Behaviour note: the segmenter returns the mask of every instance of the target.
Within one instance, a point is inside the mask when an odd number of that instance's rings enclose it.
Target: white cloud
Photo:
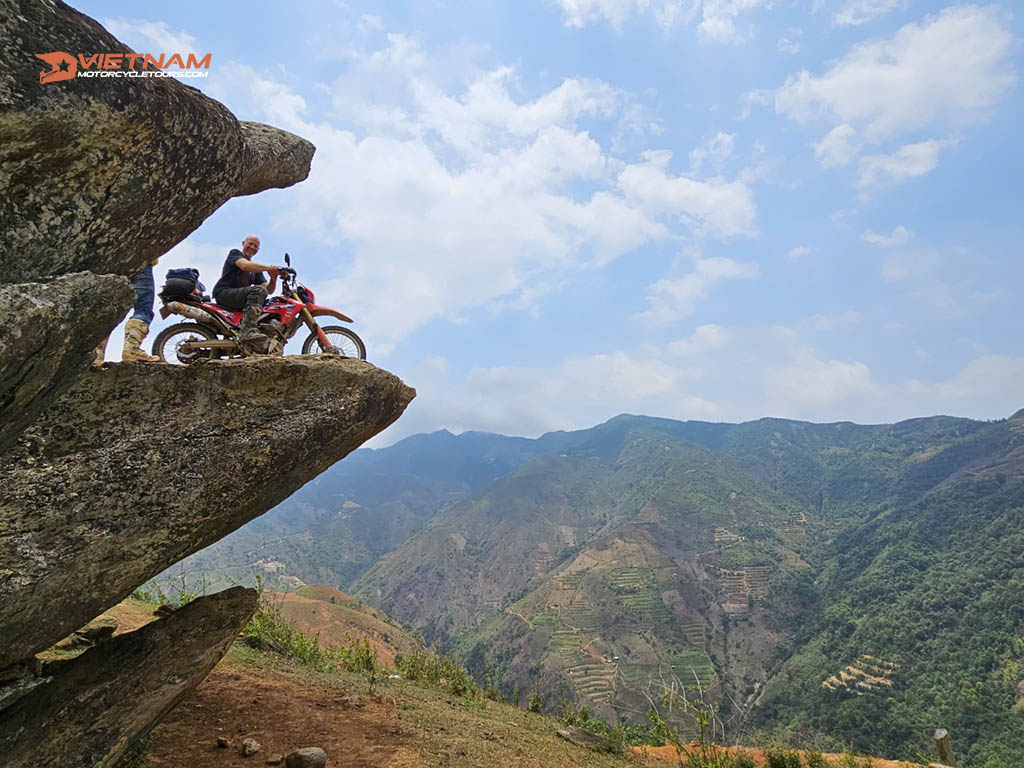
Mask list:
[[[607,22],[617,29],[621,29],[624,22],[634,14],[653,13],[658,24],[665,30],[670,30],[676,22],[691,18],[700,0],[689,2],[685,0],[557,0],[565,16],[566,25],[572,27],[583,27],[594,23]]]
[[[691,173],[698,173],[705,161],[709,163],[716,168],[720,168],[722,164],[732,153],[734,146],[735,134],[730,134],[723,132],[718,132],[714,137],[708,140],[701,146],[691,151],[689,156]]]
[[[913,380],[901,385],[899,394],[907,405],[909,413],[928,414],[940,413],[952,415],[968,415],[977,418],[996,418],[1008,416],[1021,407],[1020,381],[1024,381],[1024,357],[1018,357],[984,354],[971,361],[962,369],[948,379],[930,382]]]
[[[347,129],[311,119],[305,99],[288,87],[240,65],[223,66],[209,88],[242,115],[260,118],[309,138],[318,147],[309,179],[289,192],[286,206],[272,220],[277,231],[299,231],[323,245],[337,260],[321,281],[322,299],[342,304],[343,310],[374,330],[373,348],[384,355],[419,326],[437,317],[463,321],[472,309],[536,312],[547,287],[564,281],[571,270],[600,267],[649,241],[691,235],[725,238],[753,233],[756,210],[751,190],[744,182],[669,175],[670,151],[652,152],[639,164],[623,163],[596,140],[587,126],[612,127],[632,98],[597,80],[570,78],[531,99],[517,96],[522,89],[514,69],[473,70],[463,64],[458,80],[422,51],[415,39],[389,34],[385,48],[350,54],[348,71],[330,87],[337,118]],[[732,137],[724,133],[709,142],[708,157],[726,157]]]
[[[934,139],[904,146],[892,154],[879,154],[861,157],[859,163],[857,187],[863,190],[886,185],[898,184],[910,179],[929,173],[937,167],[939,153],[943,143]]]
[[[130,46],[137,52],[157,54],[162,53],[199,53],[196,38],[183,31],[171,30],[165,22],[118,18],[104,20],[103,24],[111,34]]]
[[[792,260],[797,260],[806,257],[813,251],[809,246],[798,246],[791,249],[785,254],[785,258]]]
[[[837,27],[848,26],[859,26],[896,9],[904,4],[903,0],[847,0],[843,7],[833,15],[832,24]]]
[[[535,436],[548,431],[592,426],[620,412],[653,413],[681,419],[714,419],[721,413],[713,401],[691,394],[692,383],[699,374],[692,369],[655,358],[636,356],[617,351],[610,353],[568,358],[550,367],[500,366],[472,369],[452,392],[450,381],[420,365],[415,372],[401,373],[416,383],[418,395],[396,426],[383,436],[382,442],[389,442],[407,434],[444,427],[456,432],[471,429]]]
[[[725,43],[739,43],[747,38],[736,29],[736,20],[742,13],[764,5],[770,5],[769,0],[557,0],[564,13],[566,26],[583,27],[594,23],[607,22],[616,29],[620,29],[631,16],[651,13],[660,27],[667,31],[671,30],[677,23],[687,23],[699,15],[698,32],[703,39]]]
[[[882,423],[942,413],[980,418],[1002,418],[1022,407],[1019,382],[1024,379],[1024,357],[996,356],[983,351],[968,359],[957,373],[935,380],[908,379],[889,383],[876,380],[867,362],[818,352],[802,338],[807,330],[855,327],[863,318],[852,310],[830,317],[812,316],[792,327],[763,325],[739,326],[701,325],[689,337],[643,354],[619,351],[565,359],[550,366],[505,366],[475,369],[462,378],[446,378],[428,361],[398,374],[415,383],[419,394],[405,414],[380,440],[382,445],[408,434],[446,427],[456,431],[479,429],[532,437],[549,430],[587,428],[622,412],[677,418],[736,422],[770,416],[825,422],[851,420],[862,423]],[[912,347],[907,353],[923,360],[929,356]]]
[[[779,52],[791,55],[798,54],[801,48],[800,43],[789,38],[780,38],[777,43],[777,48]]]
[[[888,235],[881,233],[876,233],[870,230],[866,231],[861,235],[861,239],[867,242],[886,248],[899,247],[907,244],[913,237],[913,233],[902,225],[894,228]]]
[[[729,340],[729,330],[724,326],[713,324],[703,324],[694,329],[693,333],[687,338],[678,340],[669,344],[669,351],[677,355],[688,355],[697,354],[720,347]]]
[[[651,325],[664,325],[676,322],[694,313],[698,302],[708,297],[710,291],[716,284],[725,280],[743,278],[755,278],[759,275],[758,265],[725,257],[710,257],[696,259],[693,271],[677,279],[662,278],[650,286],[647,299],[649,307],[637,317]]]
[[[756,209],[750,188],[741,181],[729,182],[719,176],[702,181],[683,176],[671,176],[667,174],[661,158],[654,162],[628,165],[619,174],[618,183],[626,199],[652,215],[665,214],[677,216],[697,231],[722,238],[753,234]]]
[[[799,122],[822,118],[857,128],[873,143],[906,131],[924,128],[939,119],[953,122],[984,118],[1002,94],[1017,82],[1012,62],[1013,37],[997,7],[957,6],[925,18],[922,22],[904,25],[891,39],[860,43],[819,77],[803,70],[790,76],[775,95],[775,111]]]
[[[777,402],[791,408],[833,404],[860,399],[870,394],[874,387],[869,367],[861,362],[846,362],[838,360],[821,360],[810,355],[788,365],[770,368],[765,373],[765,389],[767,394]]]
[[[858,324],[863,320],[863,316],[855,310],[846,310],[845,312],[827,315],[823,314],[818,314],[810,316],[803,321],[802,326],[815,331],[830,331],[842,328],[847,328]]]
[[[741,42],[747,38],[736,30],[735,23],[738,16],[744,11],[753,9],[765,4],[766,0],[704,0],[702,10],[702,20],[698,28],[704,38],[720,42]]]
[[[925,250],[890,253],[885,256],[882,263],[882,273],[884,278],[890,282],[909,280],[920,278],[931,273],[941,260],[937,252]]]
[[[861,149],[861,143],[857,137],[857,131],[853,126],[844,123],[833,128],[820,142],[813,144],[815,155],[822,167],[829,168],[846,165],[854,159]]]
[[[844,227],[849,227],[847,221],[857,215],[858,211],[857,209],[846,208],[837,210],[829,215],[829,220],[837,226]]]

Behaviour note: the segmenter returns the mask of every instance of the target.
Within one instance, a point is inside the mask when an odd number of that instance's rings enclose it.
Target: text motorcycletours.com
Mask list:
[[[100,70],[102,71],[79,71],[76,76],[80,78],[86,77],[101,78],[111,77],[138,78],[157,78],[161,77],[168,78],[204,78],[208,76],[209,71],[140,71],[136,70],[110,71]]]
[[[45,84],[80,78],[208,78],[212,55],[208,53],[200,58],[194,53],[183,54],[179,53],[167,54],[112,53],[72,54],[61,51],[33,55],[50,66],[49,70],[40,72],[40,83]]]

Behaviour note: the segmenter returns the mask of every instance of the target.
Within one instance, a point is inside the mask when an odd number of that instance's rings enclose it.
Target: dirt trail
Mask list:
[[[405,768],[420,765],[419,756],[408,746],[414,737],[403,727],[393,705],[386,699],[374,699],[251,669],[238,664],[223,663],[153,731],[145,759],[149,768],[249,768],[262,764],[274,752],[284,755],[300,747],[320,746],[327,752],[330,766]],[[255,757],[245,758],[238,752],[243,738],[252,737],[263,747]],[[233,745],[225,750],[217,747],[218,735],[229,739]]]

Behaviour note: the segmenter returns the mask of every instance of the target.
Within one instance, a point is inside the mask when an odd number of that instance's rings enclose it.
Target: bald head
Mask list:
[[[260,239],[256,236],[251,234],[246,236],[242,242],[242,251],[244,256],[251,259],[260,249]]]

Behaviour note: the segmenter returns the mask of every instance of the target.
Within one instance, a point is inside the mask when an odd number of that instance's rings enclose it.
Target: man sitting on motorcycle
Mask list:
[[[243,310],[240,339],[244,342],[265,342],[267,337],[258,330],[257,324],[267,297],[274,292],[279,272],[277,267],[261,264],[251,260],[260,249],[260,239],[254,235],[248,235],[242,242],[242,250],[232,249],[225,260],[221,276],[213,288],[213,297],[219,305],[236,310]],[[270,273],[270,281],[265,277],[264,272]]]

